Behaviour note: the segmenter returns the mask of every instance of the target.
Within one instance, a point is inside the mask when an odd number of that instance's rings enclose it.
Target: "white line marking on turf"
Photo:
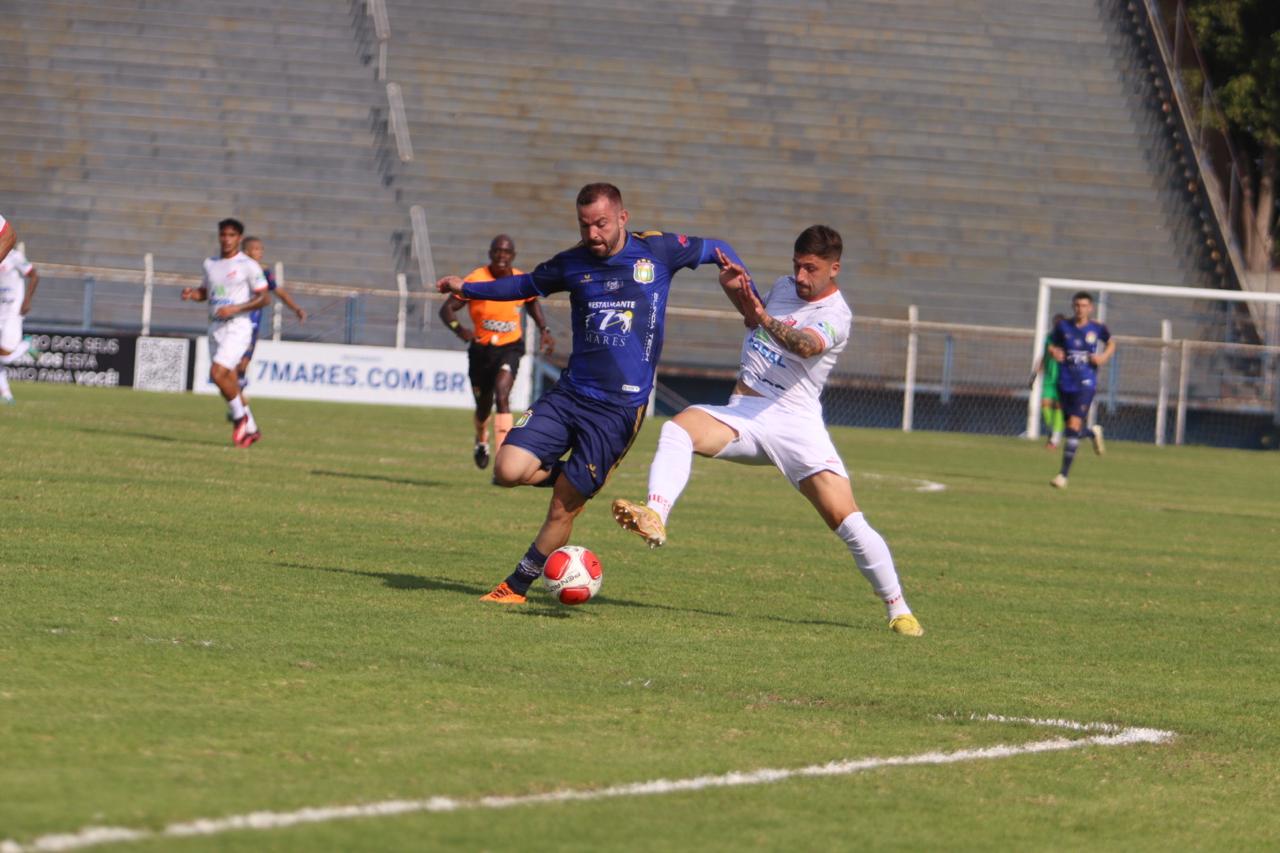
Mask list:
[[[770,784],[794,778],[835,777],[888,767],[950,764],[1084,748],[1092,746],[1111,747],[1170,742],[1176,733],[1152,728],[1124,727],[1107,723],[1082,723],[1066,720],[974,714],[968,718],[976,721],[1030,725],[1095,733],[1079,739],[1060,737],[1016,745],[1003,745],[946,752],[936,751],[910,755],[843,760],[791,769],[762,769],[672,780],[663,779],[592,789],[573,789],[518,796],[488,796],[466,800],[440,796],[415,800],[394,800],[358,805],[304,808],[293,812],[259,812],[171,824],[158,831],[117,827],[88,827],[74,833],[44,835],[24,844],[11,840],[0,841],[0,853],[27,853],[37,851],[67,851],[120,842],[213,835],[240,830],[269,830],[314,823],[425,812],[434,813],[481,809],[503,809],[528,805],[654,795],[739,786]]]
[[[903,476],[863,472],[856,472],[855,476],[859,478],[886,481],[904,482],[913,485],[912,491],[928,493],[945,491],[948,487],[944,484],[926,479]]]

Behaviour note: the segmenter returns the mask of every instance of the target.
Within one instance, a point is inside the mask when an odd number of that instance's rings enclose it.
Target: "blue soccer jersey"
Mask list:
[[[733,261],[741,263],[729,245],[718,240],[652,231],[629,234],[625,247],[612,257],[599,258],[580,245],[561,253],[526,274],[484,283],[467,283],[463,288],[463,297],[481,299],[511,299],[569,292],[572,318],[572,354],[559,382],[582,396],[623,406],[644,405],[648,400],[662,348],[668,294],[674,272],[713,260],[718,247]]]
[[[1051,335],[1051,343],[1065,351],[1065,358],[1058,375],[1058,387],[1061,392],[1069,394],[1086,390],[1091,391],[1096,389],[1097,367],[1089,362],[1089,357],[1100,351],[1111,338],[1106,326],[1093,320],[1078,328],[1073,320],[1063,319],[1056,324]]]
[[[255,331],[255,337],[259,329],[262,318],[263,309],[257,309],[250,313],[250,319],[253,324]],[[277,283],[272,271],[264,267],[263,272],[267,282],[269,291],[275,291],[277,288]]]

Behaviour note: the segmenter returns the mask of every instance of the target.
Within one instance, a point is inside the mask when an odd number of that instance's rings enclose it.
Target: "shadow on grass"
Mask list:
[[[366,571],[329,566],[322,566],[280,561],[278,567],[335,573],[379,579],[389,588],[403,590],[427,590],[457,593],[477,598],[489,592],[491,588],[448,578],[434,578],[404,573]],[[591,607],[620,607],[698,615],[716,618],[762,620],[796,625],[853,628],[853,624],[820,619],[798,619],[772,615],[763,616],[639,601],[609,596],[603,596],[593,601]],[[538,595],[529,600],[530,607],[510,607],[511,611],[523,616],[557,618],[571,618],[576,608],[561,606]]]
[[[403,573],[366,571],[336,567],[287,562],[279,562],[275,565],[285,568],[337,573],[379,579],[389,588],[403,590],[426,590],[452,592],[477,597],[489,592],[490,588],[446,578],[433,578]]]
[[[201,439],[183,438],[170,435],[166,435],[123,430],[107,429],[91,427],[75,427],[74,429],[79,432],[92,434],[109,435],[168,443],[223,447],[232,445],[229,441],[220,441]]]
[[[392,477],[381,475],[352,473],[317,469],[308,472],[315,476],[355,479],[423,487],[439,487],[445,485],[437,481]]]

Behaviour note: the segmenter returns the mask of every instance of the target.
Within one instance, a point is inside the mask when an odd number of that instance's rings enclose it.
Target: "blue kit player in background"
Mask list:
[[[306,323],[307,314],[285,290],[279,287],[269,264],[263,263],[264,251],[263,241],[259,237],[250,236],[243,239],[242,250],[246,255],[261,266],[268,285],[268,293],[280,299],[292,310],[300,323]],[[264,308],[259,308],[251,313],[250,318],[253,325],[252,343],[237,367],[238,380],[242,393],[249,383],[247,374],[259,337]]]
[[[469,299],[512,300],[569,292],[573,327],[572,355],[557,384],[518,419],[494,461],[494,483],[503,486],[545,486],[553,488],[548,515],[531,546],[510,575],[482,599],[501,603],[524,604],[529,587],[541,574],[548,555],[568,542],[576,516],[599,490],[633,444],[643,422],[663,342],[665,310],[672,276],[679,270],[717,261],[717,249],[732,262],[742,265],[735,251],[723,241],[654,231],[630,234],[620,192],[613,184],[595,183],[583,187],[576,200],[581,243],[539,265],[533,272],[485,282],[464,283],[457,275],[439,279],[437,289]]]
[[[1097,369],[1108,362],[1114,354],[1116,344],[1105,325],[1091,320],[1094,303],[1089,293],[1081,290],[1072,297],[1073,316],[1071,320],[1061,319],[1055,325],[1050,337],[1049,354],[1060,366],[1057,382],[1061,409],[1067,419],[1061,471],[1051,481],[1051,485],[1058,489],[1066,488],[1068,475],[1081,437],[1091,438],[1095,453],[1102,455],[1105,450],[1102,427],[1097,425],[1090,429],[1085,424],[1097,387]]]

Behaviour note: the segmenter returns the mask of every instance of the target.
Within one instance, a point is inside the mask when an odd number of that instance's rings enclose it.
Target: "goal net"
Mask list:
[[[1275,447],[1280,411],[1280,293],[1261,293],[1052,278],[1040,279],[1030,363],[1039,359],[1055,313],[1071,316],[1071,296],[1080,291],[1091,293],[1096,305],[1095,318],[1107,325],[1118,345],[1113,359],[1099,371],[1098,391],[1090,418],[1105,423],[1109,437],[1177,444],[1191,443],[1243,447]],[[1033,439],[1041,434],[1042,376],[1036,376],[1027,399],[1025,434]]]

